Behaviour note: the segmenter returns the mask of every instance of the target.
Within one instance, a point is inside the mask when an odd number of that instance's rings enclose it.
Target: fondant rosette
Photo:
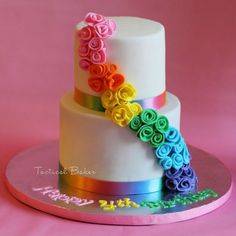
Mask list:
[[[142,106],[138,103],[136,102],[132,102],[134,103],[130,103],[130,108],[132,112],[134,115],[135,116],[139,114],[142,110]]]
[[[160,146],[164,143],[165,139],[164,131],[168,129],[169,125],[168,120],[167,118],[161,115],[159,115],[157,111],[153,109],[145,109],[137,116],[134,117],[131,121],[129,125],[130,129],[136,132],[137,136],[139,137],[141,141],[145,142],[149,142],[152,146],[156,148]]]
[[[114,21],[106,18],[102,15],[94,13],[88,13],[85,17],[84,21],[87,25],[80,29],[77,34],[79,42],[79,52],[80,60],[79,64],[82,69],[87,70],[91,64],[102,64],[106,62],[106,50],[105,39],[110,37],[116,29],[116,25]]]
[[[113,108],[117,105],[118,105],[118,99],[115,91],[111,90],[107,90],[102,94],[101,99],[101,101],[104,108],[107,109],[111,110]]]
[[[102,93],[101,100],[103,106],[106,110],[105,111],[106,116],[110,117],[112,121],[122,127],[124,127],[128,125],[133,118],[133,117],[137,115],[142,111],[142,107],[138,103],[134,102],[135,103],[130,103],[134,98],[136,94],[136,90],[135,89],[132,85],[128,83],[124,83],[124,84],[120,86],[117,90],[113,90],[109,89]]]
[[[141,119],[140,116],[136,115],[137,116],[134,116],[129,125],[130,129],[137,132],[142,125],[143,124]]]
[[[90,78],[88,79],[88,83],[91,89],[96,92],[99,93],[103,92],[107,90],[117,90],[124,83],[125,79],[123,75],[117,72],[117,66],[114,64],[93,64],[89,66]]]
[[[118,124],[119,126],[124,127],[128,125],[130,121],[133,117],[134,115],[131,110],[129,104],[124,104],[122,105],[118,105],[116,106],[111,110],[110,117],[114,123]]]
[[[186,192],[190,191],[195,190],[198,180],[194,170],[193,169],[189,164],[184,164],[181,168],[177,170],[178,169],[170,168],[170,169],[165,171],[165,181],[164,179],[165,186],[168,190],[173,191],[182,192]]]
[[[165,137],[165,142],[156,149],[155,150],[155,154],[160,164],[164,169],[164,170],[168,170],[171,168],[178,170],[185,164],[189,164],[191,158],[186,144],[179,131],[173,127],[169,127],[169,129],[164,133]],[[168,159],[172,160],[167,163],[169,163],[167,166],[163,160],[164,159]]]

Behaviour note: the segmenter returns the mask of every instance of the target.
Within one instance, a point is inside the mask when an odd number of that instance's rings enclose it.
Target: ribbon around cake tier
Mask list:
[[[101,98],[96,96],[85,93],[80,90],[76,88],[75,87],[74,94],[74,98],[77,103],[82,106],[89,109],[97,111],[104,112],[105,110],[103,106],[102,105]],[[142,107],[144,109],[148,108],[159,109],[163,106],[165,105],[166,99],[166,91],[165,91],[162,93],[154,97],[145,99],[138,100],[134,100],[131,102],[138,102]]]
[[[59,163],[60,172],[63,173],[59,175],[60,181],[69,186],[86,191],[98,193],[108,195],[118,195],[141,194],[150,193],[154,192],[161,191],[163,186],[163,177],[158,178],[154,179],[138,181],[121,182],[115,181],[108,181],[95,179],[70,172],[67,168],[65,168]]]

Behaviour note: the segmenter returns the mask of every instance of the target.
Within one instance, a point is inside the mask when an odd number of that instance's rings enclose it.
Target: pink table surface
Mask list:
[[[39,1],[33,0],[0,0],[0,170],[1,174],[0,189],[0,235],[111,235],[183,235],[187,231],[189,235],[236,235],[236,193],[234,189],[231,199],[223,206],[212,213],[190,221],[166,225],[133,227],[129,226],[114,226],[90,224],[66,220],[46,214],[21,204],[10,195],[6,190],[2,180],[6,163],[16,154],[33,145],[57,139],[59,127],[59,100],[63,93],[73,88],[73,33],[74,25],[90,10],[109,15],[130,15],[144,17],[159,21],[165,25],[166,31],[167,65],[167,89],[181,98],[182,106],[182,114],[181,127],[183,135],[188,142],[217,156],[228,166],[235,181],[236,177],[236,66],[236,0],[206,0],[202,1],[192,0],[121,0],[110,1],[106,0],[56,0]]]

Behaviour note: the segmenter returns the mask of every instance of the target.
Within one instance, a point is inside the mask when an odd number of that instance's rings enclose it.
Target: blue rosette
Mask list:
[[[175,153],[181,153],[183,150],[185,146],[185,142],[184,142],[183,138],[180,137],[179,141],[175,144],[173,145],[173,149]]]
[[[171,168],[173,168],[177,170],[181,168],[185,164],[189,164],[190,162],[191,157],[189,153],[188,148],[185,142],[180,133],[177,129],[173,127],[169,127],[168,131],[164,134],[165,136],[165,142],[158,147],[155,151],[155,155],[156,157],[159,161],[159,163],[165,170],[169,169],[170,162],[172,164]],[[168,161],[168,165],[167,166],[160,162],[162,158],[168,158],[172,161]],[[163,162],[166,163],[167,161]]]
[[[175,128],[173,127],[169,127],[168,131],[165,133],[165,137],[166,141],[171,143],[175,144],[179,143],[180,138],[181,140],[181,135],[179,131]]]
[[[182,153],[184,164],[189,164],[191,159],[190,152],[189,154],[188,148],[186,144],[187,143],[184,143],[184,147]]]
[[[178,153],[174,153],[171,155],[172,163],[172,167],[177,170],[181,168],[182,167],[184,163],[182,155]]]
[[[168,170],[172,167],[173,163],[172,164],[172,159],[168,158],[169,157],[165,157],[161,159],[159,164],[161,165],[164,170]]]
[[[166,143],[164,143],[156,149],[155,150],[155,154],[158,159],[161,159],[165,157],[169,157],[169,153],[170,154],[172,149],[172,145],[168,143],[164,142]]]

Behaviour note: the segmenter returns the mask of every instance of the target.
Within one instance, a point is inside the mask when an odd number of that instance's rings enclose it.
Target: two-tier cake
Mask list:
[[[151,20],[134,17],[111,17],[107,18],[98,14],[90,13],[86,15],[85,20],[77,25],[75,31],[74,65],[75,85],[74,91],[68,92],[62,97],[60,107],[60,168],[66,170],[67,174],[62,176],[60,181],[77,188],[93,192],[116,195],[146,193],[159,191],[165,186],[168,190],[179,191],[188,191],[194,187],[196,182],[196,176],[189,163],[191,158],[184,140],[179,132],[180,126],[180,102],[177,97],[166,91],[165,64],[165,31],[163,25]]]

